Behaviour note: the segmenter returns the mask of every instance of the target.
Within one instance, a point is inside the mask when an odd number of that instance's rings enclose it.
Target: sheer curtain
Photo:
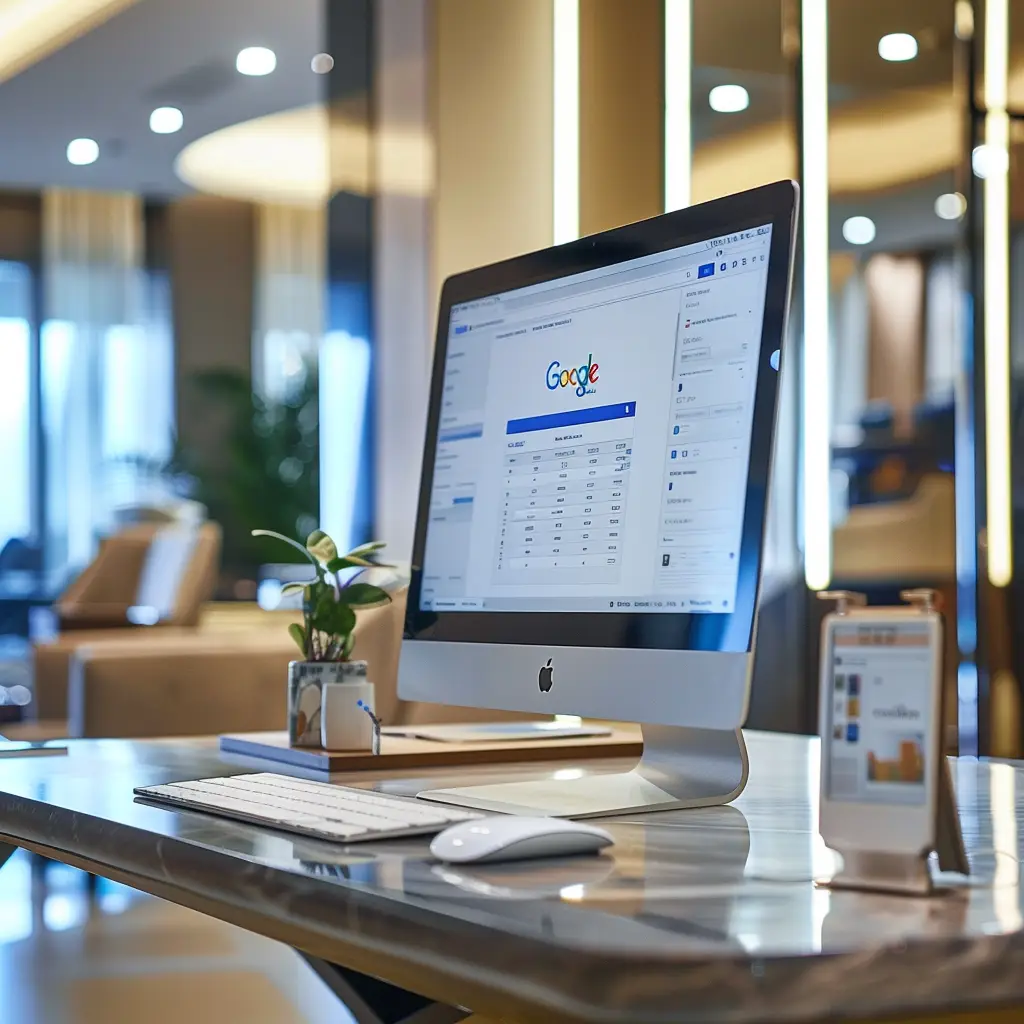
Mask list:
[[[255,334],[252,358],[254,384],[265,397],[279,399],[286,397],[310,367],[315,365],[324,327],[326,242],[325,209],[321,206],[299,207],[264,203],[257,208],[257,244]]]
[[[365,539],[366,525],[358,507],[361,477],[367,470],[366,438],[371,358],[366,316],[357,311],[359,288],[347,288],[343,281],[328,285],[326,264],[327,248],[326,207],[264,204],[258,208],[255,334],[253,348],[253,384],[264,397],[279,401],[289,397],[310,372],[318,372],[320,496],[319,523],[344,550]],[[329,301],[332,309],[331,323],[345,323],[349,328],[325,331]]]
[[[43,195],[43,283],[44,319],[41,331],[42,401],[46,451],[47,559],[51,567],[82,566],[92,557],[97,537],[110,527],[117,507],[161,500],[164,494],[160,468],[170,455],[173,425],[173,355],[167,281],[147,275],[143,263],[143,222],[141,201],[136,195],[52,189]]]

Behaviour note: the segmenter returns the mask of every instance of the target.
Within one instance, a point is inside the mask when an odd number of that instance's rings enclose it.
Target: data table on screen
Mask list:
[[[632,450],[630,438],[578,445],[506,455],[505,474],[497,564],[497,572],[529,578],[533,571],[563,570],[566,574],[581,569],[604,570],[601,579],[616,578],[622,551],[622,527],[625,520]]]

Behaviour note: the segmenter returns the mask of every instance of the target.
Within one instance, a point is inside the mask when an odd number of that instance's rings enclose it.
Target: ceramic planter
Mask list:
[[[366,661],[340,662],[306,662],[294,661],[289,664],[288,685],[288,719],[289,741],[292,746],[306,746],[319,747],[321,743],[321,717],[323,688],[324,684],[363,683],[367,682],[367,665]]]

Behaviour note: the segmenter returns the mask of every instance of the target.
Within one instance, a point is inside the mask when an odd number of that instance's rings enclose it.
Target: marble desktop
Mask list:
[[[819,744],[803,737],[749,733],[750,784],[732,806],[611,819],[615,848],[599,857],[470,868],[445,866],[431,859],[426,839],[343,847],[140,803],[131,795],[134,785],[261,770],[253,761],[219,754],[214,741],[71,741],[67,757],[0,760],[0,840],[35,850],[276,938],[313,955],[485,1014],[619,1022],[816,1020],[1024,1003],[1024,936],[1020,882],[1021,767],[963,759],[953,765],[963,831],[974,874],[969,885],[929,899],[828,891],[812,881],[835,867],[816,832]],[[380,789],[410,794],[427,787],[621,769],[621,761],[423,772],[418,779],[376,779]],[[369,785],[364,774],[333,781]]]

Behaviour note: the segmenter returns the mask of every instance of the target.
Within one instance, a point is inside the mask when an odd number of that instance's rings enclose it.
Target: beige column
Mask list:
[[[395,560],[411,555],[436,313],[441,283],[450,274],[552,244],[553,144],[553,0],[436,0],[413,4],[405,0],[379,0],[375,17],[375,169],[374,266],[376,398],[376,530]],[[415,153],[416,173],[410,174],[410,153]],[[425,187],[410,188],[410,176]],[[414,145],[416,139],[430,139],[427,146]]]
[[[374,248],[377,479],[376,522],[397,559],[411,550],[434,324],[441,283],[450,274],[552,245],[554,205],[555,0],[431,0],[412,5],[405,0],[380,0],[376,8],[375,133],[377,137]],[[579,0],[579,204],[581,233],[589,233],[660,213],[663,201],[663,0]],[[420,135],[430,138],[430,169],[421,179],[430,182],[421,199],[398,186],[391,164],[398,159],[407,171],[407,149],[396,141]]]
[[[168,207],[168,241],[170,270],[173,283],[173,314],[175,329],[175,376],[179,431],[183,441],[190,444],[210,444],[214,438],[197,421],[196,412],[186,401],[189,391],[187,383],[193,373],[213,369],[229,369],[250,373],[254,298],[255,223],[253,206],[245,202],[198,194],[179,199]]]
[[[553,137],[553,0],[435,0],[433,48],[434,132],[436,143],[436,177],[434,199],[434,280],[437,286],[452,273],[552,244]]]
[[[662,0],[580,0],[579,14],[580,90],[580,232],[585,235],[655,215],[663,210],[664,120],[664,7]]]

